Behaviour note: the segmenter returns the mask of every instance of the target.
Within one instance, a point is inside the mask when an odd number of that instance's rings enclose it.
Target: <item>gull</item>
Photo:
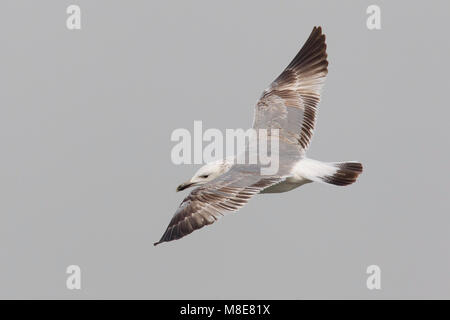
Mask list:
[[[289,191],[307,183],[318,182],[340,186],[345,186],[354,183],[363,170],[361,163],[353,161],[343,162],[324,162],[307,158],[306,153],[311,141],[315,124],[317,108],[320,100],[320,93],[328,71],[328,66],[325,37],[321,27],[314,27],[305,44],[287,67],[263,93],[256,105],[254,113],[253,129],[279,129],[279,168],[275,175],[262,175],[260,164],[238,164],[228,158],[209,163],[200,168],[190,180],[178,186],[177,191],[196,186],[181,203],[160,240],[153,245],[179,239],[196,230],[213,223],[226,213],[236,211],[246,204],[250,198],[259,193],[280,193]]]

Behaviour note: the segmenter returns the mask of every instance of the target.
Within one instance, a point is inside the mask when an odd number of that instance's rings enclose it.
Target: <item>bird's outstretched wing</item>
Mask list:
[[[255,111],[253,127],[256,129],[279,129],[280,139],[286,142],[300,144],[302,150],[306,150],[310,143],[314,128],[316,116],[316,112],[320,99],[320,92],[327,74],[327,69],[328,63],[326,49],[325,36],[322,32],[321,27],[314,27],[309,37],[299,52],[292,61],[276,80],[266,89],[255,107]]]
[[[257,175],[254,171],[248,171],[242,166],[236,165],[225,174],[209,183],[195,189],[185,198],[174,215],[161,239],[153,245],[182,238],[196,230],[213,223],[225,213],[229,211],[236,211],[248,202],[251,197],[268,187],[277,183],[281,182],[284,178]]]

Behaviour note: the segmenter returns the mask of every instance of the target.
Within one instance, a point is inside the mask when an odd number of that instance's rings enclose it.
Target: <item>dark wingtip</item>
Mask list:
[[[317,37],[323,36],[325,39],[325,35],[323,34],[322,27],[320,26],[314,26],[310,36]]]
[[[162,243],[163,242],[165,241],[159,241],[152,244],[155,246],[157,246],[157,245]]]
[[[287,68],[296,69],[306,72],[310,71],[309,68],[313,68],[318,72],[327,72],[327,67],[328,65],[326,49],[327,49],[326,40],[326,35],[322,31],[322,26],[314,26],[308,38],[300,50],[288,66]]]

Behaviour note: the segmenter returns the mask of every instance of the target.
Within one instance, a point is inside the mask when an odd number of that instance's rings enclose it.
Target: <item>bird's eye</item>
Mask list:
[[[209,175],[205,174],[207,175],[202,175],[199,177],[204,178],[208,178]]]

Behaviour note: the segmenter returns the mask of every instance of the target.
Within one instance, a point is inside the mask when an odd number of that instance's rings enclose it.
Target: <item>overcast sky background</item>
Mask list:
[[[112,298],[195,299],[235,298],[276,299],[331,298],[450,298],[450,216],[447,179],[449,175],[448,91],[449,45],[447,39],[449,3],[445,1],[356,1],[106,1],[2,1],[1,6],[0,33],[2,39],[0,85],[0,298]],[[180,127],[192,130],[194,120],[202,120],[205,128],[250,128],[254,106],[263,89],[278,75],[296,54],[315,25],[321,25],[328,39],[329,72],[318,113],[316,132],[307,156],[324,161],[360,160],[366,169],[356,184],[343,188],[312,183],[288,193],[257,196],[240,211],[181,240],[154,247],[186,193],[174,193],[177,185],[190,178],[198,166],[175,166],[170,159],[172,131]],[[69,32],[66,27],[66,7],[72,3],[82,7],[82,30]],[[366,26],[366,6],[375,3],[381,6],[382,30],[369,31]],[[82,271],[82,289],[70,291],[65,287],[67,265],[78,264]],[[366,289],[366,268],[373,263],[382,269],[381,291]]]

